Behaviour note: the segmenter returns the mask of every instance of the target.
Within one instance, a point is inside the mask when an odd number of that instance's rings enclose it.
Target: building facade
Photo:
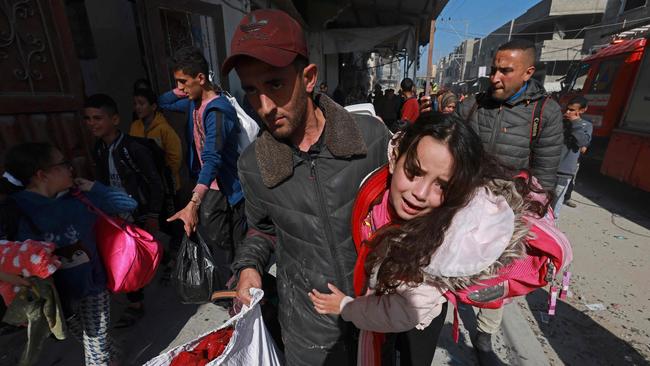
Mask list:
[[[612,41],[614,37],[619,37],[632,38],[647,35],[650,28],[650,1],[646,0],[608,0],[601,23],[585,31],[584,41],[582,50],[583,54],[590,54]]]
[[[589,27],[600,22],[608,4],[608,0],[588,0],[582,1],[560,0],[543,0],[518,17],[506,23],[486,36],[475,40],[464,41],[459,47],[468,51],[460,54],[467,60],[464,65],[464,73],[451,72],[448,74],[459,75],[446,80],[447,84],[463,82],[474,83],[481,77],[488,76],[492,60],[498,47],[509,40],[516,38],[526,39],[535,43],[537,47],[537,72],[535,77],[543,82],[548,91],[559,91],[560,85],[559,79],[564,76],[572,63],[582,58],[586,31]],[[459,53],[456,51],[447,57],[447,67],[459,67],[459,65],[448,62]],[[462,45],[467,43],[472,43],[471,47]]]

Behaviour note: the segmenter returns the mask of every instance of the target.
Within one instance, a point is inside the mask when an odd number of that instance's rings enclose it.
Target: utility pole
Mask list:
[[[416,85],[416,90],[417,88],[417,77],[416,75],[419,62],[419,46],[420,28],[420,24],[419,21],[416,25],[415,49],[415,56],[413,62],[413,80]]]
[[[434,45],[435,29],[436,19],[431,19],[430,31],[429,46],[428,51],[427,74],[425,91],[425,95],[431,95],[431,82],[433,70],[433,53]]]
[[[461,82],[465,80],[465,76],[464,78],[467,61],[466,59],[467,57],[467,52],[468,40],[464,40],[463,47],[462,46],[463,52],[462,58],[463,62],[461,66],[461,71],[460,80]]]
[[[514,21],[515,20],[514,17],[511,21],[510,28],[508,36],[508,41],[512,40],[511,39],[512,31],[513,31]]]

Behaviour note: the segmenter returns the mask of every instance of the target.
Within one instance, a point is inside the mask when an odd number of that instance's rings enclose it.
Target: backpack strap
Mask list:
[[[118,151],[121,161],[123,161],[125,165],[143,179],[146,184],[150,184],[142,170],[137,166],[133,160],[127,148],[123,145]]]
[[[454,308],[454,317],[452,327],[452,335],[455,343],[458,343],[459,337],[459,323],[458,302],[456,296],[452,291],[448,291],[443,294],[448,301],[448,302],[452,304]]]
[[[540,104],[540,100],[535,101],[533,108],[532,115],[531,123],[530,140],[531,145],[538,140],[541,133],[542,127],[542,123],[543,111],[545,106],[547,102],[550,98],[549,96],[544,96]]]
[[[539,140],[541,133],[542,129],[543,113],[544,108],[547,102],[551,98],[546,94],[542,99],[540,104],[540,100],[535,101],[533,108],[532,114],[530,136],[529,140],[530,140],[529,144],[530,148]],[[531,150],[529,154],[529,169],[532,165],[534,155]]]

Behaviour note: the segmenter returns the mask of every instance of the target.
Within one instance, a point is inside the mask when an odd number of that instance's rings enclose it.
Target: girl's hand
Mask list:
[[[314,289],[308,294],[313,303],[316,310],[319,314],[340,314],[340,305],[342,301],[346,296],[345,294],[340,291],[337,287],[332,284],[328,283],[328,288],[333,292],[330,294],[324,294]]]
[[[73,180],[75,184],[80,191],[87,192],[91,190],[95,182],[82,178],[77,178]]]

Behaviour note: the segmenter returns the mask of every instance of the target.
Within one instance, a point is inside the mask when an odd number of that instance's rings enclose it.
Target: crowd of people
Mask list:
[[[356,91],[345,96],[339,87],[336,89],[332,96],[334,101],[343,106],[347,106],[352,104],[371,103],[374,109],[374,113],[384,122],[389,130],[394,133],[401,129],[407,124],[411,124],[416,121],[420,113],[419,103],[422,99],[425,93],[423,92],[416,94],[417,86],[411,78],[404,78],[400,83],[400,87],[397,92],[392,88],[387,88],[384,90],[380,84],[376,84],[371,92],[366,96],[360,87]],[[433,102],[432,111],[439,114],[450,114],[454,112],[460,99],[455,93],[449,90],[441,90],[429,96]],[[320,93],[328,94],[328,84],[322,81],[319,87]]]
[[[199,49],[186,46],[175,53],[171,67],[177,87],[157,97],[146,81],[135,83],[133,94],[135,117],[128,132],[120,130],[119,108],[112,97],[101,93],[86,97],[82,119],[97,141],[92,151],[96,182],[74,176],[71,164],[55,145],[31,142],[13,146],[6,155],[2,181],[2,239],[16,241],[38,240],[55,243],[57,256],[68,259],[53,275],[69,329],[83,344],[86,365],[116,365],[120,357],[110,338],[110,295],[106,288],[106,274],[98,255],[93,223],[98,217],[74,197],[79,190],[106,213],[118,215],[154,234],[165,232],[175,244],[197,232],[209,247],[218,270],[214,290],[235,288],[238,302],[250,303],[250,288],[269,288],[265,274],[276,264],[277,316],[281,337],[275,339],[283,348],[286,365],[431,365],[448,306],[444,294],[490,276],[511,260],[523,256],[527,231],[521,216],[558,214],[577,172],[579,159],[590,143],[592,126],[581,117],[587,107],[585,98],[571,99],[565,113],[534,78],[535,44],[515,39],[498,47],[493,60],[490,90],[461,100],[450,90],[419,97],[413,79],[401,81],[399,93],[377,85],[365,101],[373,104],[378,117],[347,113],[339,96],[329,97],[327,84],[319,83],[319,68],[309,61],[308,46],[299,23],[280,10],[258,10],[242,19],[233,36],[230,53],[220,70],[225,75],[235,71],[244,89],[247,107],[262,127],[257,139],[243,151],[238,150],[238,135],[242,133],[235,108],[209,79],[210,67]],[[381,195],[363,215],[363,251],[355,247],[350,223],[358,189],[365,179],[384,169]],[[481,365],[500,364],[492,346],[492,337],[499,329],[504,309],[479,309],[478,328],[472,341]],[[146,298],[143,290],[127,294],[129,305],[114,325],[129,328],[145,315]],[[165,118],[163,111],[187,113],[185,134],[188,150],[183,153],[181,139]],[[32,285],[28,276],[0,271],[0,282],[12,283],[17,292]],[[180,187],[188,181],[179,174],[184,160],[193,179],[191,197],[183,202]]]

